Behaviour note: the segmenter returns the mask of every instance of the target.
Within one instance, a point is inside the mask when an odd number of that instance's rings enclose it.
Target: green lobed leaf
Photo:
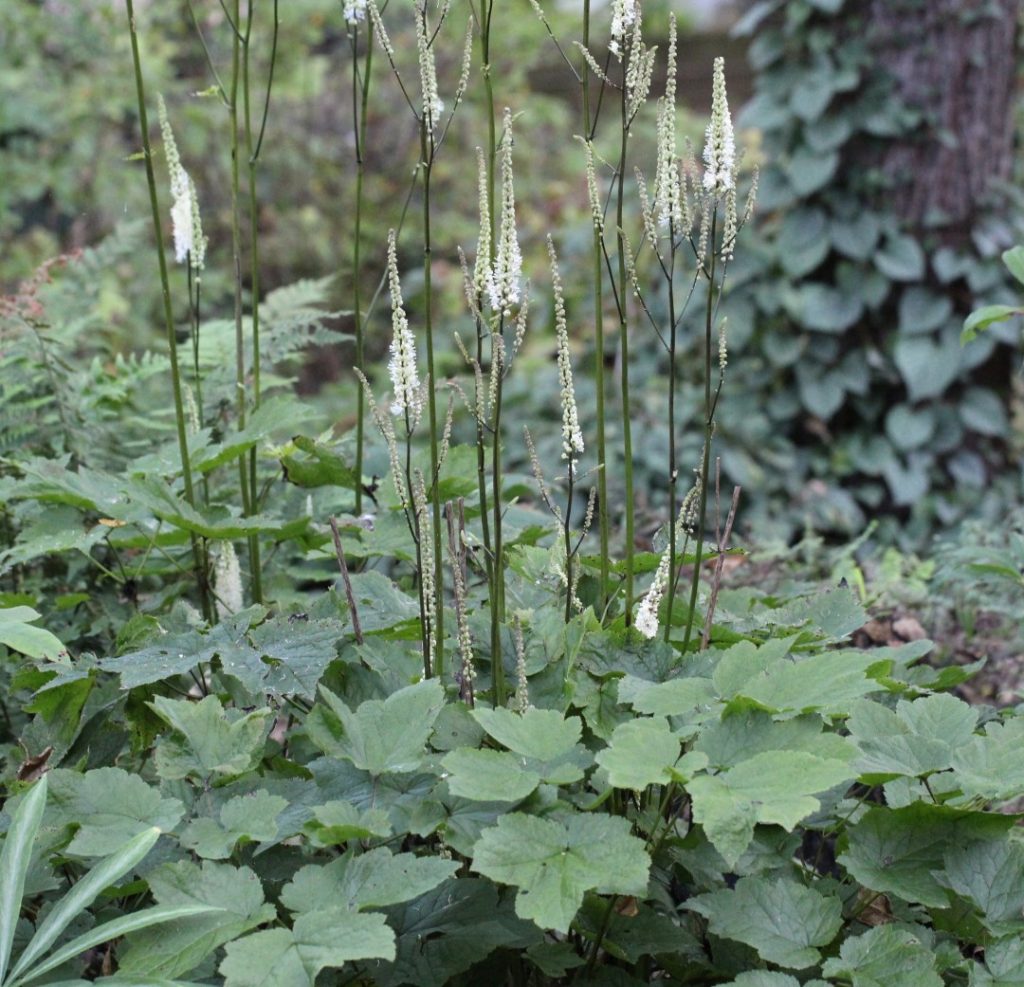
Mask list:
[[[498,948],[520,950],[528,946],[539,947],[542,935],[535,925],[515,917],[510,894],[500,897],[492,882],[480,878],[468,877],[449,880],[404,905],[389,910],[389,923],[397,933],[397,952],[393,963],[380,963],[374,973],[374,980],[382,987],[401,987],[406,984],[421,987],[443,987]]]
[[[764,960],[791,969],[807,969],[821,960],[820,947],[828,946],[842,927],[842,903],[838,897],[824,895],[815,889],[785,878],[743,877],[732,888],[699,895],[685,902],[686,908],[696,911],[708,919],[710,932],[717,936],[742,942],[754,948]]]
[[[552,760],[570,752],[581,737],[583,723],[579,717],[573,716],[567,718],[555,710],[531,708],[521,715],[503,708],[481,708],[473,711],[472,716],[492,738],[513,752],[542,761]]]
[[[1024,794],[1024,760],[1020,753],[1024,745],[1024,716],[1018,716],[1001,723],[986,724],[984,735],[974,737],[957,751],[952,760],[952,767],[965,795],[994,800],[1012,799]]]
[[[321,685],[320,692],[325,705],[318,704],[306,722],[311,740],[329,755],[346,759],[374,775],[415,771],[425,754],[425,746],[444,702],[444,690],[437,679],[429,679],[394,692],[386,700],[369,700],[361,704],[354,712],[336,695]]]
[[[851,983],[853,987],[881,987],[897,983],[902,987],[941,987],[944,979],[935,971],[935,956],[912,931],[889,924],[874,927],[862,935],[845,940],[840,949],[840,955],[827,960],[822,969],[825,976],[840,978]]]
[[[532,793],[540,782],[540,776],[526,768],[527,759],[510,752],[461,748],[448,753],[441,762],[448,775],[446,779],[449,789],[454,795],[479,801],[519,801]]]
[[[976,840],[965,847],[951,846],[946,848],[944,859],[945,872],[951,888],[974,904],[982,914],[983,923],[994,935],[1021,934],[1024,930],[1024,844],[1003,840]]]
[[[949,768],[955,752],[972,739],[978,713],[967,704],[946,693],[918,698],[912,702],[900,699],[894,711],[874,702],[858,701],[853,704],[847,726],[860,751],[860,756],[854,765],[866,783],[872,784],[902,775],[918,777]]]
[[[103,767],[83,773],[59,769],[51,772],[49,822],[75,826],[77,830],[67,850],[71,854],[87,857],[106,856],[115,852],[133,837],[153,827],[163,831],[171,831],[182,817],[185,808],[178,799],[164,799],[156,788],[150,786],[139,776],[115,767]]]
[[[239,842],[266,841],[273,840],[278,834],[277,818],[289,805],[287,800],[278,795],[272,795],[264,789],[231,798],[224,804],[216,818],[209,816],[198,816],[184,829],[179,838],[182,845],[206,859],[224,859],[229,857]]]
[[[391,960],[395,954],[394,934],[388,927],[382,915],[353,913],[342,908],[330,908],[301,916],[291,930],[278,928],[256,932],[227,944],[225,958],[219,966],[226,987],[312,987],[319,972],[326,967],[339,967],[350,961],[382,958]]]
[[[595,761],[607,771],[610,784],[615,787],[641,791],[651,784],[665,784],[676,778],[688,778],[696,771],[706,766],[707,758],[704,754],[689,752],[681,757],[681,740],[672,731],[667,719],[660,717],[638,718],[624,723],[614,729],[609,746],[597,754]]]
[[[353,840],[363,840],[392,836],[392,829],[387,812],[381,809],[369,809],[362,812],[350,803],[342,800],[332,800],[313,809],[314,817],[304,828],[315,846],[339,846]]]
[[[119,971],[138,976],[174,978],[193,970],[216,949],[256,927],[276,919],[276,908],[266,903],[259,879],[251,869],[204,861],[201,866],[188,860],[161,866],[146,877],[156,901],[165,906],[209,906],[219,910],[206,914],[182,919],[170,925],[150,928],[130,934],[118,955]]]
[[[1012,825],[1012,821],[1000,815],[961,811],[918,801],[902,808],[872,808],[849,828],[847,847],[838,859],[854,879],[870,890],[896,896],[910,902],[943,909],[948,903],[948,894],[936,875],[941,875],[947,847],[981,839],[999,839]]]
[[[823,758],[802,751],[771,751],[756,755],[717,775],[698,775],[686,786],[693,799],[694,820],[703,826],[707,837],[730,866],[734,866],[750,844],[756,824],[777,824],[790,831],[802,820],[820,808],[820,801],[813,796],[851,780],[854,776],[852,769],[842,761]]]
[[[265,740],[275,716],[268,707],[247,713],[224,709],[218,697],[211,695],[199,701],[175,700],[160,696],[146,704],[173,728],[174,734],[161,739],[156,748],[155,763],[160,777],[170,780],[192,777],[202,779],[238,775],[252,769],[262,756]]]
[[[41,659],[64,664],[70,663],[67,650],[61,641],[47,630],[31,625],[42,616],[29,606],[17,606],[12,608],[0,608],[0,644],[35,659]]]
[[[484,831],[473,849],[472,869],[498,882],[517,886],[516,914],[537,923],[540,927],[566,933],[588,890],[614,894],[645,895],[650,861],[642,841],[631,834],[629,822],[619,817],[599,815],[573,815],[563,822],[514,813],[500,817],[496,826]]]
[[[326,864],[313,864],[301,867],[281,892],[281,902],[293,912],[303,914],[322,909],[341,907],[354,911],[366,908],[377,908],[403,903],[431,890],[452,876],[459,867],[457,862],[437,857],[418,857],[411,853],[392,854],[387,848],[377,848],[358,855],[350,852]]]

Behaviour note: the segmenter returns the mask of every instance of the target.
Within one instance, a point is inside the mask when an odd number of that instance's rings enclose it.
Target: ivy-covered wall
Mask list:
[[[896,0],[883,3],[846,0],[770,0],[752,5],[738,29],[750,35],[756,94],[739,121],[763,134],[759,242],[737,259],[727,304],[733,348],[746,354],[731,366],[731,410],[723,408],[724,469],[745,487],[748,519],[790,534],[808,521],[821,528],[855,532],[873,517],[900,524],[910,539],[978,512],[994,517],[1020,495],[1020,466],[1012,421],[1019,385],[1018,326],[1011,325],[964,349],[958,341],[964,318],[976,305],[1015,299],[998,254],[1022,238],[1024,199],[1011,184],[1017,69],[1019,0]]]

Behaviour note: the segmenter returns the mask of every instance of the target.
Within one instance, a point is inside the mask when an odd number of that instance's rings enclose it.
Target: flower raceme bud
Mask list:
[[[392,229],[388,237],[388,277],[392,308],[392,327],[393,335],[390,348],[389,374],[392,382],[393,396],[391,409],[394,415],[408,414],[410,423],[413,427],[418,422],[422,407],[422,399],[416,362],[416,343],[404,310],[397,261],[396,234]]]
[[[622,55],[622,45],[626,36],[632,29],[639,16],[639,0],[612,0],[611,40],[609,46],[610,51],[620,59]]]
[[[706,193],[720,195],[736,188],[736,157],[734,131],[727,100],[723,57],[717,57],[714,63],[712,104],[711,118],[706,129],[706,140],[703,157],[705,168],[703,179],[703,187]]]
[[[198,274],[204,267],[207,242],[202,230],[198,201],[194,184],[182,164],[167,112],[166,106],[162,96],[158,96],[158,113],[165,158],[168,166],[172,198],[171,215],[176,261],[180,263],[188,262],[192,270]]]
[[[342,17],[347,24],[353,24],[361,22],[366,19],[367,7],[367,0],[344,0]]]
[[[547,242],[551,268],[554,301],[561,403],[562,407],[562,458],[569,461],[570,470],[575,470],[577,459],[584,451],[584,443],[579,421],[575,394],[562,283],[553,241],[549,235]]]
[[[517,234],[514,187],[512,165],[512,147],[513,141],[511,112],[507,107],[504,112],[504,133],[501,158],[501,208],[500,227],[497,246],[487,286],[492,309],[506,317],[511,316],[511,307],[519,302],[521,296],[522,258]]]

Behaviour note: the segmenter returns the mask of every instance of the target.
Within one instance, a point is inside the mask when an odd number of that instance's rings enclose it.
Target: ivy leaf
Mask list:
[[[196,703],[159,697],[146,704],[175,730],[171,736],[163,738],[157,746],[155,760],[158,773],[163,779],[174,780],[191,776],[206,780],[218,775],[225,776],[239,775],[255,767],[262,754],[265,739],[275,716],[268,707],[244,714],[236,710],[225,710],[216,696],[211,695]]]
[[[898,328],[900,333],[912,335],[931,332],[943,326],[953,313],[953,303],[949,295],[918,285],[909,286],[901,295],[898,308],[899,317]]]
[[[645,896],[650,862],[642,841],[630,833],[630,824],[624,818],[600,815],[573,815],[565,822],[513,813],[499,819],[497,826],[484,831],[473,849],[473,870],[498,882],[517,886],[516,913],[522,918],[534,920],[540,927],[567,933],[586,891]]]
[[[181,861],[173,864],[164,864],[149,874],[147,880],[154,896],[161,905],[208,905],[222,910],[212,914],[180,919],[176,922],[143,930],[127,936],[127,949],[119,953],[119,971],[136,976],[175,978],[192,970],[217,948],[254,928],[276,918],[276,909],[265,901],[260,881],[252,870],[204,861],[201,867],[189,861]]]
[[[400,987],[411,984],[421,987],[442,987],[499,948],[520,950],[540,943],[542,936],[536,926],[515,917],[510,895],[499,898],[497,889],[490,881],[471,877],[449,880],[407,904],[389,910],[389,923],[397,932],[397,954],[393,964],[380,963],[374,973],[374,981],[381,987]]]
[[[338,907],[353,911],[397,904],[413,899],[431,890],[452,876],[459,866],[457,862],[436,857],[418,857],[411,853],[393,854],[387,848],[379,848],[357,855],[349,853],[325,865],[316,864],[302,867],[281,891],[281,902],[292,911],[301,914]]]
[[[272,795],[263,788],[249,794],[234,797],[228,800],[221,809],[217,819],[207,816],[199,816],[187,826],[179,838],[182,845],[194,851],[198,856],[209,859],[226,859],[240,841],[257,842],[274,840],[278,832],[277,818],[288,806],[288,800],[278,795]]]
[[[50,771],[50,799],[47,816],[49,821],[78,827],[75,836],[67,848],[69,853],[86,857],[107,856],[121,849],[125,843],[140,833],[153,827],[165,832],[172,830],[183,815],[184,807],[178,799],[164,799],[156,788],[151,787],[139,776],[114,767],[103,767],[82,774],[67,770]]]
[[[956,752],[952,761],[952,767],[965,795],[997,800],[1015,798],[1024,793],[1024,758],[1020,757],[1024,744],[1024,716],[1019,716],[1002,723],[988,723],[984,735],[974,737]]]
[[[877,268],[887,277],[895,281],[919,281],[924,277],[926,258],[923,250],[914,236],[902,235],[890,235],[883,247],[875,252],[874,261]]]
[[[441,763],[449,775],[446,780],[452,794],[477,801],[519,801],[533,792],[541,780],[539,775],[526,769],[527,760],[510,752],[461,748],[447,754]]]
[[[70,661],[67,650],[61,641],[54,635],[45,629],[32,626],[33,622],[39,620],[41,615],[29,606],[21,606],[0,609],[0,644],[35,659],[42,659],[68,665]]]
[[[797,751],[772,751],[756,755],[717,775],[700,775],[690,781],[687,787],[693,799],[694,819],[702,825],[708,838],[730,866],[734,866],[751,842],[756,824],[777,824],[790,831],[802,820],[820,808],[820,801],[812,796],[853,779],[854,773],[844,762]]]
[[[789,160],[786,172],[792,186],[799,196],[806,197],[823,188],[833,178],[839,163],[839,155],[836,151],[817,153],[808,148],[804,147],[798,149]]]
[[[942,873],[947,846],[960,846],[972,840],[1001,838],[1012,825],[1012,819],[996,814],[973,813],[917,802],[898,809],[872,808],[849,829],[847,849],[838,859],[854,879],[873,891],[895,895],[907,901],[942,909],[948,905],[948,894],[936,876]]]
[[[826,284],[812,282],[804,284],[789,294],[784,301],[793,318],[809,329],[832,334],[840,334],[855,324],[863,316],[864,302],[860,295],[850,291],[844,292]]]
[[[946,875],[953,890],[969,900],[981,911],[986,927],[997,936],[1020,931],[1024,925],[1024,846],[1017,842],[987,840],[972,843],[965,847],[947,847],[944,860]]]
[[[850,981],[853,987],[882,987],[897,983],[902,987],[942,987],[943,979],[935,970],[935,955],[910,930],[887,924],[873,928],[863,935],[845,940],[840,949],[840,956],[827,960],[822,969],[823,975]]]
[[[226,987],[312,987],[319,972],[326,967],[339,967],[351,961],[381,958],[392,959],[395,954],[394,934],[387,925],[383,915],[354,913],[338,907],[299,916],[291,930],[277,928],[254,933],[227,944],[225,958],[219,966]]]
[[[847,725],[862,755],[854,764],[866,784],[875,784],[900,776],[919,777],[949,768],[955,751],[971,741],[978,713],[967,704],[946,693],[918,698],[912,702],[900,699],[894,711],[874,702],[861,701],[854,704]]]
[[[354,712],[336,695],[321,685],[320,693],[327,706],[318,704],[306,722],[310,737],[327,755],[344,758],[374,775],[415,771],[424,756],[426,743],[444,702],[444,690],[437,679],[430,679],[398,690],[384,700],[367,700]]]
[[[960,371],[963,357],[955,336],[943,332],[933,344],[930,337],[924,336],[900,337],[896,342],[893,353],[894,361],[907,388],[909,398],[913,401],[936,397],[941,394]]]
[[[672,731],[667,720],[662,717],[638,718],[624,723],[614,729],[609,746],[597,754],[596,762],[607,770],[610,783],[615,787],[641,791],[651,784],[665,784],[677,778],[685,779],[708,764],[704,754],[689,752],[680,759],[681,741]]]
[[[824,947],[832,941],[842,926],[842,906],[839,898],[826,896],[814,889],[784,878],[744,877],[737,882],[734,889],[702,894],[687,901],[684,907],[698,912],[709,920],[709,931],[717,936],[742,942],[756,949],[763,960],[792,969],[805,969],[818,963],[822,957],[817,947]]]

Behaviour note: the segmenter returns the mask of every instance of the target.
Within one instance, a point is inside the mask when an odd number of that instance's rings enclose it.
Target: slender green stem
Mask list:
[[[709,244],[710,257],[707,274],[708,280],[705,320],[705,415],[703,456],[700,468],[700,484],[698,526],[695,550],[695,559],[690,591],[689,610],[682,649],[685,654],[689,646],[695,621],[696,608],[706,524],[706,514],[711,455],[711,448],[714,429],[714,397],[712,391],[712,356],[716,263],[715,245],[717,218],[716,212],[712,217]]]
[[[676,572],[678,563],[676,514],[677,510],[678,470],[676,429],[677,353],[677,323],[674,279],[676,248],[673,221],[670,216],[669,229],[671,255],[668,270],[668,296],[670,331],[668,350],[669,360],[668,426],[669,434],[669,488],[670,496],[669,519],[669,534],[670,576],[667,595],[667,610],[668,618],[665,622],[664,632],[666,643],[669,639],[672,624],[671,615],[673,611],[676,588]]]
[[[428,405],[431,457],[431,476],[430,491],[433,507],[433,541],[434,545],[436,650],[433,671],[434,675],[441,676],[443,672],[444,648],[443,612],[444,604],[444,576],[441,533],[441,513],[439,479],[439,437],[436,396],[437,384],[435,364],[432,313],[433,298],[432,291],[431,183],[433,155],[432,139],[428,133],[426,113],[421,122],[421,139],[423,183],[424,314],[424,320],[427,352],[428,392]]]
[[[191,467],[188,450],[187,436],[168,271],[161,229],[160,215],[146,109],[144,87],[133,0],[126,0],[137,98],[152,219],[156,241],[166,334],[168,345],[178,444],[181,461],[185,497],[188,504],[194,507],[195,501]],[[197,535],[191,534],[191,543],[194,566],[204,618],[208,621],[213,620],[214,611],[209,590],[208,573],[203,564],[201,546]]]
[[[248,186],[249,198],[252,330],[252,386],[254,407],[259,408],[261,401],[260,313],[260,281],[259,218],[257,194],[257,167],[268,115],[276,60],[278,33],[278,0],[274,0],[271,51],[267,85],[258,139],[254,142],[250,92],[250,66],[251,38],[254,4],[249,2],[244,40],[243,74],[244,125],[248,166]],[[262,602],[262,568],[258,535],[249,537],[252,594],[254,602]],[[255,493],[258,488],[257,473],[257,450],[253,446],[248,455],[250,502],[252,510],[256,510]]]
[[[353,303],[356,338],[355,345],[355,366],[362,371],[365,358],[365,321],[362,309],[361,284],[361,251],[366,137],[373,48],[373,21],[368,24],[363,72],[360,79],[358,60],[358,28],[354,26],[350,34],[352,51],[352,90],[356,164],[356,180],[353,255]],[[365,404],[363,390],[359,387],[357,400],[356,453],[355,472],[357,477],[355,507],[356,514],[362,514],[362,478],[365,438]]]
[[[230,128],[230,181],[231,227],[234,285],[234,309],[236,372],[236,409],[238,429],[243,430],[246,424],[247,402],[245,345],[243,326],[240,184],[239,93],[243,65],[242,50],[247,40],[233,27],[232,36],[232,63],[228,97],[228,112]],[[252,516],[253,510],[246,456],[243,452],[238,461],[240,495],[244,516]],[[255,536],[250,536],[248,540],[251,569],[258,554],[258,544]],[[240,0],[233,0],[233,25],[240,23]],[[254,596],[256,587],[251,586]]]
[[[496,381],[492,425],[492,492],[493,508],[494,582],[491,603],[491,634],[493,701],[495,707],[504,706],[506,696],[501,638],[501,626],[505,618],[505,589],[503,552],[501,418],[503,390],[504,362],[504,345],[500,344],[496,346],[492,345],[492,373],[496,373]],[[503,342],[504,320],[503,315],[498,321],[497,338]]]
[[[633,471],[631,413],[629,389],[629,364],[627,299],[630,294],[627,276],[624,224],[624,184],[630,128],[629,124],[626,87],[623,83],[621,106],[621,131],[620,158],[618,167],[616,205],[618,269],[618,300],[620,359],[621,406],[623,441],[624,471],[625,551],[626,570],[625,591],[625,618],[628,627],[631,621],[634,592],[635,512],[633,489]],[[635,53],[630,52],[630,57],[638,57]]]
[[[598,521],[600,552],[600,608],[602,612],[607,608],[609,588],[609,519],[610,509],[607,487],[607,451],[604,372],[605,366],[603,311],[603,248],[601,231],[595,225],[593,233],[593,277],[596,419],[598,470],[597,474],[598,492]],[[589,67],[584,59],[580,75],[582,91],[584,136],[589,139],[597,122],[591,119],[590,81]],[[590,47],[591,0],[584,0],[583,21],[583,46]]]
[[[574,490],[575,465],[570,459],[567,474],[567,499],[564,517],[563,534],[566,559],[566,573],[567,583],[565,617],[566,623],[570,622],[572,615],[573,587],[573,570],[574,552],[571,540],[571,518]]]

